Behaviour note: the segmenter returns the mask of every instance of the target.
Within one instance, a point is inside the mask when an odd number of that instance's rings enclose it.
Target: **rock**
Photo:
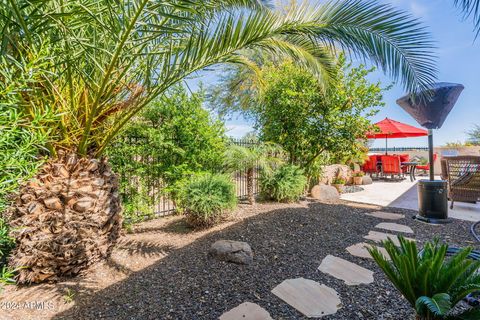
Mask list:
[[[373,181],[371,177],[369,176],[366,176],[362,177],[362,185],[369,185],[373,183]]]
[[[220,260],[240,264],[250,264],[253,260],[253,253],[251,248],[249,244],[245,242],[236,241],[228,240],[219,240],[214,243],[211,247],[208,254]]]
[[[314,198],[323,202],[337,202],[340,198],[340,197],[339,193],[335,187],[327,185],[317,185],[312,188],[311,192],[311,196]]]
[[[338,169],[340,172],[340,176],[344,179],[346,180],[347,184],[351,184],[353,180],[353,172],[350,167],[346,165],[335,164],[333,165],[323,166],[322,169],[322,174],[321,183],[326,184],[331,184],[331,182],[335,179]]]

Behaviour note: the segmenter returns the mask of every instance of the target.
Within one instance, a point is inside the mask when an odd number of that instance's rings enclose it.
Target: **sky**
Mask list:
[[[462,83],[465,88],[452,111],[441,128],[434,131],[434,145],[439,146],[449,142],[464,141],[468,138],[466,132],[475,124],[480,124],[480,35],[476,41],[471,20],[464,21],[460,12],[453,5],[454,0],[384,0],[380,2],[390,3],[410,13],[424,22],[436,43],[438,59],[439,81],[445,82]],[[414,119],[394,102],[406,93],[400,84],[394,84],[393,88],[384,94],[385,107],[371,120],[375,122],[382,120],[386,117],[412,125],[419,126]],[[251,124],[240,116],[226,122],[229,136],[240,137],[253,130]],[[427,145],[427,137],[399,139],[391,139],[388,147],[418,147]],[[218,78],[218,68],[216,73],[212,71],[204,73],[195,82],[202,81],[206,87],[215,83]],[[369,77],[373,81],[380,80],[385,86],[394,82],[380,71],[377,71]],[[385,146],[385,141],[381,139],[374,142],[373,147],[381,147]],[[313,4],[317,0],[311,0]]]

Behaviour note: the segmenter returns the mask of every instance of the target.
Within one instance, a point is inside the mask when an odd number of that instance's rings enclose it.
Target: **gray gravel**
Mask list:
[[[165,258],[153,265],[131,275],[127,279],[96,293],[85,301],[78,301],[76,306],[56,317],[56,319],[216,319],[224,312],[246,301],[256,303],[267,310],[274,319],[307,319],[298,312],[272,294],[270,290],[287,278],[303,277],[317,281],[333,288],[339,293],[343,306],[336,314],[322,319],[414,319],[411,308],[382,274],[373,261],[352,256],[345,251],[346,247],[362,241],[364,235],[382,220],[362,214],[371,210],[342,205],[331,205],[309,202],[307,208],[293,208],[288,206],[249,218],[225,229],[209,234],[182,248],[174,250]],[[469,223],[457,221],[448,225],[434,226],[421,223],[412,219],[413,211],[392,209],[388,211],[406,214],[407,218],[397,222],[409,225],[415,232],[415,237],[421,242],[437,236],[441,239],[460,246],[475,244],[469,233]],[[328,253],[341,257],[374,271],[375,281],[371,285],[347,286],[341,281],[316,270],[320,263]],[[208,251],[212,243],[221,238],[248,242],[254,251],[254,261],[247,266],[222,262],[208,257]]]

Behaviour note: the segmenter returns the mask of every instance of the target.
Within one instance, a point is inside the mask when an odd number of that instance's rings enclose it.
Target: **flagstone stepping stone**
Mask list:
[[[386,240],[390,238],[396,246],[400,246],[400,243],[397,235],[390,234],[374,231],[369,231],[369,233],[366,237],[365,235],[364,238],[379,243]],[[415,239],[408,238],[404,238],[407,240],[416,241]]]
[[[392,213],[391,212],[375,211],[376,212],[365,213],[366,215],[375,217],[388,220],[398,220],[406,217],[402,214]]]
[[[407,233],[413,234],[414,233],[412,229],[409,227],[408,226],[394,223],[390,223],[382,222],[384,223],[380,223],[374,227],[376,228],[393,231]]]
[[[312,280],[301,278],[297,278],[295,279],[289,279],[285,280],[273,289],[272,293],[307,317],[317,318],[328,315],[335,314],[341,306],[341,301],[336,291],[331,288]]]
[[[274,320],[267,311],[258,305],[250,302],[244,302],[238,306],[226,312],[220,316],[219,320],[238,320],[242,319],[247,320]]]
[[[366,243],[357,243],[345,249],[349,252],[349,253],[353,255],[358,257],[365,258],[373,259],[369,252],[368,253],[367,247],[376,247],[384,256],[387,260],[390,260],[389,256],[385,248],[373,245]]]
[[[323,259],[321,264],[317,269],[332,276],[343,281],[348,285],[353,285],[368,284],[374,282],[373,272],[360,266],[356,264],[340,258],[330,255],[328,255]]]

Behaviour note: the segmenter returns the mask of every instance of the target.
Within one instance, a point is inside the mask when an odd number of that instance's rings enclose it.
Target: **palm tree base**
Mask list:
[[[11,227],[11,235],[16,239],[16,246],[9,260],[9,265],[14,268],[18,268],[17,283],[34,283],[57,280],[61,277],[76,275],[92,264],[108,256],[121,231],[122,222],[120,197],[118,191],[119,182],[117,176],[112,171],[106,160],[79,158],[74,154],[59,153],[59,157],[45,164],[35,178],[21,188],[14,203],[6,212],[6,217]]]

